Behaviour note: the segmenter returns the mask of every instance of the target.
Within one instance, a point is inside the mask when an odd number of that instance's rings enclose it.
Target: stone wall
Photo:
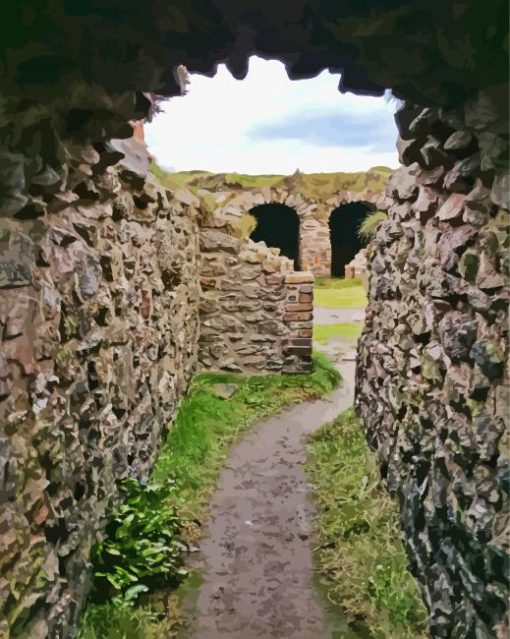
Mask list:
[[[0,637],[40,639],[68,636],[86,589],[89,550],[103,526],[105,516],[119,499],[118,483],[126,476],[147,477],[163,434],[196,367],[199,329],[198,244],[197,212],[185,195],[172,193],[144,174],[143,150],[135,146],[128,165],[99,169],[102,157],[92,147],[70,148],[76,159],[60,185],[48,169],[41,177],[26,215],[1,221],[0,242],[0,424]]]
[[[331,277],[331,245],[329,219],[333,211],[344,204],[355,202],[363,202],[385,211],[390,203],[384,192],[367,188],[358,191],[341,189],[329,194],[326,187],[322,198],[317,192],[312,195],[302,193],[299,181],[294,184],[295,175],[284,178],[288,183],[284,186],[271,187],[267,186],[252,188],[235,188],[221,182],[214,184],[215,191],[199,187],[196,192],[208,202],[211,209],[218,216],[232,219],[239,218],[244,214],[249,213],[252,208],[264,204],[282,204],[294,209],[299,219],[299,262],[303,271],[311,271],[315,277]],[[197,178],[192,184],[195,188],[200,186],[201,179]],[[301,179],[313,180],[313,176],[305,176]],[[315,186],[316,190],[320,191],[319,186]],[[208,178],[201,180],[207,182]],[[380,189],[380,184],[375,182]]]
[[[313,289],[313,275],[305,273],[294,273],[290,260],[279,255],[279,250],[235,235],[227,219],[216,216],[209,222],[201,221],[200,240],[201,258],[200,277],[202,291],[200,301],[201,328],[200,333],[199,360],[203,369],[259,374],[267,372],[299,372],[311,370]]]
[[[0,637],[32,639],[67,636],[75,622],[88,585],[90,547],[101,535],[107,516],[120,499],[119,485],[127,475],[145,479],[190,378],[199,367],[253,373],[306,371],[311,369],[312,275],[293,273],[290,261],[278,255],[278,251],[236,236],[235,219],[224,221],[207,213],[207,206],[187,189],[166,190],[148,171],[150,159],[143,143],[136,137],[113,141],[100,154],[93,146],[67,144],[66,151],[72,158],[61,178],[49,169],[37,179],[29,200],[12,204],[25,212],[3,220],[0,230],[0,487]]]
[[[508,509],[509,399],[508,372],[509,196],[507,106],[508,86],[482,92],[454,111],[414,108],[409,104],[395,116],[400,133],[398,146],[404,166],[394,174],[388,190],[394,201],[371,246],[369,258],[371,274],[365,329],[360,340],[357,373],[357,405],[391,491],[398,495],[410,559],[429,610],[433,638],[507,637],[509,521]]]

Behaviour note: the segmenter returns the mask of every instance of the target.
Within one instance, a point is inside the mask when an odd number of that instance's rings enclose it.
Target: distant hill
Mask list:
[[[381,166],[374,167],[365,172],[305,173],[298,171],[289,176],[279,175],[250,175],[234,173],[221,173],[217,174],[206,171],[198,170],[170,173],[165,171],[154,163],[151,168],[155,176],[166,186],[176,188],[184,186],[193,190],[198,189],[217,190],[240,190],[256,188],[265,186],[274,187],[282,187],[302,194],[305,198],[326,199],[341,191],[361,192],[366,190],[376,194],[383,192],[393,170],[389,167]]]

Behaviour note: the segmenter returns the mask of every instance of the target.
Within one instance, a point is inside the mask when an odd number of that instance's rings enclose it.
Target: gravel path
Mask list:
[[[319,307],[315,306],[314,309],[314,324],[321,324],[347,323],[356,322],[364,322],[365,313],[364,309],[355,308],[353,309],[334,309]]]
[[[328,639],[333,636],[329,619],[312,583],[311,525],[314,509],[308,498],[309,489],[302,465],[305,460],[306,435],[334,418],[353,403],[354,361],[341,361],[338,365],[344,379],[344,386],[331,393],[327,399],[302,403],[255,425],[232,450],[230,458],[220,476],[211,504],[207,533],[200,545],[197,564],[202,571],[203,581],[197,593],[193,593],[194,608],[190,622],[192,639]]]

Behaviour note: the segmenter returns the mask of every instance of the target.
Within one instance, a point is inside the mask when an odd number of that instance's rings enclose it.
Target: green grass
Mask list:
[[[314,325],[313,336],[314,341],[321,343],[326,342],[333,338],[337,337],[354,341],[360,336],[362,329],[362,323],[338,323],[336,324],[322,324]]]
[[[146,522],[152,512],[176,512],[183,523],[185,542],[194,544],[207,511],[208,497],[213,490],[220,470],[233,442],[256,420],[279,411],[286,406],[303,400],[317,398],[327,393],[340,383],[340,374],[322,354],[314,354],[314,373],[294,375],[241,376],[233,374],[209,373],[196,376],[180,407],[173,425],[163,445],[150,478],[151,500],[138,502],[141,510],[151,508],[150,512],[140,512],[139,519]],[[119,597],[107,604],[89,603],[82,618],[80,639],[170,639],[175,636],[173,628],[178,623],[168,612],[161,614],[161,605],[148,595],[143,595],[140,606]],[[237,388],[228,401],[218,396],[216,384],[234,384]],[[166,610],[169,598],[175,608],[175,595],[165,594]],[[133,513],[132,506],[129,511],[131,517]]]
[[[387,219],[387,213],[383,211],[374,211],[369,213],[364,217],[359,226],[358,231],[358,235],[362,240],[370,241],[374,237],[376,233],[378,228],[383,221]]]
[[[398,520],[398,507],[381,484],[374,455],[368,450],[361,424],[351,408],[333,422],[323,427],[310,437],[309,456],[306,469],[313,486],[313,493],[319,512],[315,524],[319,538],[315,556],[318,570],[330,601],[342,608],[354,629],[366,633],[373,639],[418,639],[426,636],[426,611],[421,601],[416,583],[408,570],[408,564],[400,534]]]
[[[343,309],[364,308],[367,302],[366,292],[363,286],[354,286],[343,288],[326,288],[316,287],[314,290],[314,304],[319,307]]]
[[[89,605],[81,618],[81,627],[78,639],[174,639],[179,626],[178,618],[172,619],[145,607],[136,607],[124,604],[118,601],[97,605]]]
[[[358,278],[351,278],[347,279],[341,278],[316,278],[314,285],[316,289],[317,288],[340,289],[350,288],[362,286],[362,281]]]

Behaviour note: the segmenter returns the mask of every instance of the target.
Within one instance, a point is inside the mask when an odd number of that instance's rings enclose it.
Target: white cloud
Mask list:
[[[235,80],[221,64],[214,79],[192,74],[187,96],[171,99],[163,105],[164,112],[158,115],[152,123],[146,125],[146,140],[150,151],[161,165],[179,170],[203,169],[215,172],[270,173],[290,174],[297,168],[305,172],[350,171],[363,170],[375,165],[398,166],[394,141],[398,133],[392,118],[396,106],[382,99],[338,93],[339,76],[324,72],[315,78],[302,81],[290,81],[281,62],[251,58],[248,76],[242,81]],[[377,153],[370,152],[370,130],[366,130],[366,144],[346,147],[338,146],[320,146],[304,139],[276,139],[262,140],[250,134],[257,125],[283,122],[297,113],[322,111],[338,113],[338,126],[342,127],[342,117],[351,122],[353,113],[359,118],[366,114],[369,123],[380,117],[380,127],[388,130],[388,149]]]

